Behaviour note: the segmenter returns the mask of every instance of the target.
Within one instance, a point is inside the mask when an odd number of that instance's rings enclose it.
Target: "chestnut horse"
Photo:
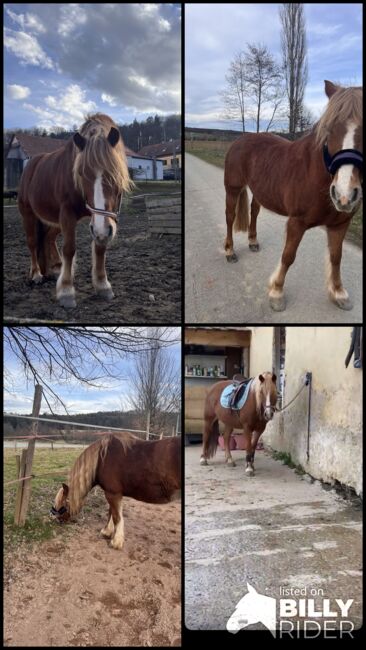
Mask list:
[[[44,276],[58,277],[56,291],[58,302],[66,309],[76,307],[75,290],[73,285],[76,242],[76,224],[83,217],[91,217],[90,227],[92,238],[92,282],[97,293],[109,302],[114,295],[106,274],[105,263],[106,248],[116,234],[118,211],[123,191],[130,191],[132,184],[129,175],[124,148],[118,128],[109,116],[98,113],[88,117],[82,127],[64,146],[51,153],[37,155],[29,161],[23,172],[20,183],[18,199],[19,210],[22,216],[28,245],[31,255],[30,280],[36,283],[41,282]],[[63,236],[62,264],[55,239],[60,232]]]
[[[276,311],[285,310],[284,285],[286,273],[295,259],[297,249],[306,230],[321,225],[326,227],[328,239],[329,257],[327,272],[327,286],[330,299],[339,307],[347,310],[353,307],[347,292],[342,283],[340,271],[343,241],[351,220],[362,198],[362,88],[357,87],[343,88],[325,80],[325,91],[329,99],[326,111],[310,133],[293,142],[268,133],[246,133],[231,144],[225,162],[226,213],[227,231],[225,246],[227,261],[232,262],[238,261],[233,249],[232,230],[248,232],[250,250],[259,251],[256,229],[256,220],[261,206],[279,214],[288,216],[286,240],[280,262],[269,281],[269,298],[271,307]],[[252,192],[250,225],[249,223],[247,188]]]
[[[231,380],[220,381],[215,383],[206,396],[204,411],[203,449],[200,461],[200,465],[207,465],[207,459],[213,456],[216,452],[219,435],[219,420],[224,424],[225,461],[231,466],[235,466],[229,447],[230,436],[234,429],[242,428],[245,442],[246,456],[246,473],[249,477],[254,474],[254,459],[255,451],[259,438],[264,431],[268,422],[272,420],[276,407],[277,398],[276,375],[270,372],[264,372],[254,378],[250,387],[247,399],[243,407],[239,411],[221,406],[220,400],[223,390],[232,383]]]
[[[57,493],[51,513],[61,523],[77,515],[81,509],[86,496],[93,487],[98,485],[104,490],[106,499],[110,505],[107,526],[100,531],[103,536],[111,539],[111,546],[116,549],[122,549],[124,541],[124,523],[122,511],[122,500],[124,496],[133,498],[143,502],[160,504],[169,502],[177,495],[181,487],[181,437],[169,437],[154,441],[144,441],[128,433],[105,435],[85,449],[75,462],[69,474],[69,484],[63,484]]]

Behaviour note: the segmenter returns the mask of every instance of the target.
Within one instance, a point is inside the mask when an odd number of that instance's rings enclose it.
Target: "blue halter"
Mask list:
[[[334,176],[338,169],[343,165],[350,164],[355,166],[362,171],[363,169],[363,155],[360,151],[353,149],[344,149],[337,152],[332,156],[329,153],[328,149],[327,144],[324,144],[323,149],[323,157],[325,165],[329,173]]]

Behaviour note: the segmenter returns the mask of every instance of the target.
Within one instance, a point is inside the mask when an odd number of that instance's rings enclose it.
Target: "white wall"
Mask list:
[[[286,327],[285,389],[284,404],[288,403],[299,389],[306,371],[312,372],[311,416],[310,423],[310,456],[308,462],[306,453],[307,437],[308,389],[304,390],[296,401],[283,414],[275,416],[274,422],[267,426],[263,440],[274,449],[289,452],[295,462],[302,465],[304,469],[314,477],[329,482],[336,480],[355,489],[359,495],[362,489],[362,370],[353,368],[352,361],[346,370],[344,363],[350,344],[351,327]],[[273,328],[252,328],[251,363],[251,375],[271,367],[272,358]]]

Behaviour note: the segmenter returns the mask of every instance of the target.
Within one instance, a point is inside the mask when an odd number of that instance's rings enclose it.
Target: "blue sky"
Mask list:
[[[181,12],[179,4],[134,3],[120,4],[58,3],[30,4],[5,4],[4,19],[5,128],[40,126],[47,129],[58,126],[70,129],[83,123],[85,113],[101,111],[108,114],[119,123],[131,123],[135,117],[140,120],[157,113],[161,115],[181,112]]]
[[[114,370],[121,378],[115,379],[111,378],[101,379],[97,382],[104,387],[83,387],[72,378],[68,382],[58,383],[46,380],[65,403],[70,414],[116,410],[129,410],[128,396],[132,387],[129,379],[134,363],[134,356],[130,355],[122,359],[116,356],[113,360]],[[4,398],[4,411],[23,414],[29,414],[32,409],[34,386],[32,380],[27,384],[23,371],[14,354],[5,345],[4,350],[5,385]],[[171,356],[172,362],[180,368],[181,358],[181,347],[179,342],[167,347],[167,351]],[[180,339],[180,328],[168,328],[167,336],[171,339]],[[43,399],[41,413],[50,413],[45,401]],[[54,412],[64,415],[65,411],[59,405]]]
[[[246,43],[265,44],[279,64],[281,60],[279,4],[188,4],[185,7],[185,122],[188,126],[215,128],[239,128],[239,124],[222,120],[223,107],[219,92],[225,88],[225,75],[235,54],[246,49]],[[305,13],[308,50],[308,82],[305,94],[305,104],[312,112],[315,118],[319,118],[327,102],[324,92],[324,79],[347,85],[362,85],[362,5],[354,3],[329,4],[305,3]],[[249,129],[253,129],[253,123],[248,125]]]

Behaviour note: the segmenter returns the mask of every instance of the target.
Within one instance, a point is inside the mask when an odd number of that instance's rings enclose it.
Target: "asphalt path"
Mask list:
[[[286,310],[282,312],[274,312],[269,305],[267,294],[268,279],[278,264],[283,249],[286,219],[262,208],[258,216],[257,229],[260,252],[249,251],[247,233],[234,233],[234,249],[238,257],[238,263],[227,264],[223,245],[226,234],[225,207],[225,194],[222,169],[207,163],[190,154],[186,154],[185,165],[185,323],[192,323],[348,323],[362,323],[362,253],[358,248],[347,242],[343,245],[342,270],[343,283],[349,294],[354,306],[351,311],[343,311],[329,300],[325,286],[325,262],[327,250],[326,231],[319,227],[306,232],[298,250],[296,260],[288,272],[285,284]]]

